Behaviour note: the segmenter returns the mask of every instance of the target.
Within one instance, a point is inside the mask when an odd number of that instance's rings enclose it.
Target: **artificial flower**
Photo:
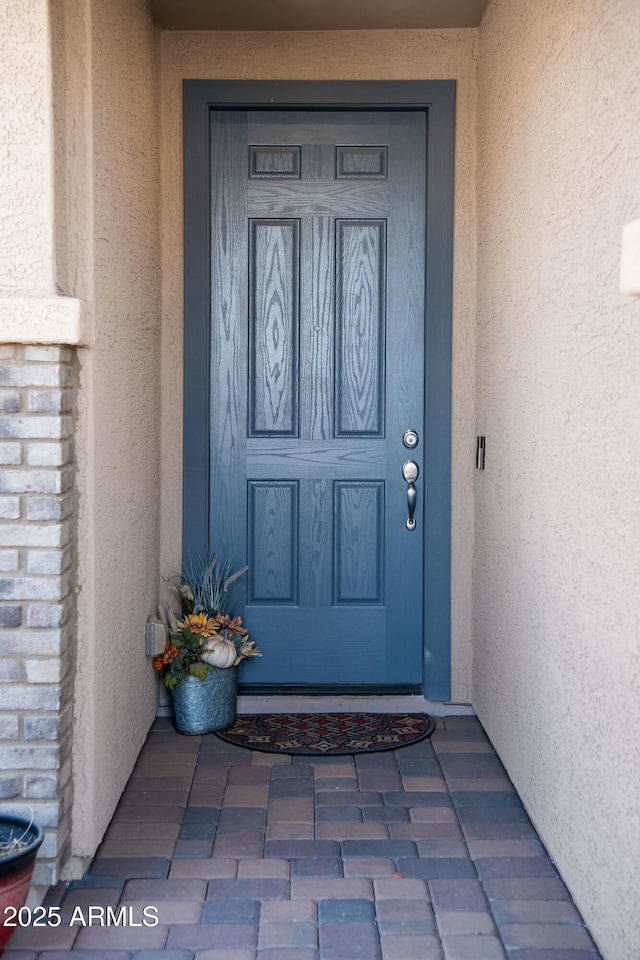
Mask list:
[[[205,613],[199,613],[197,614],[190,614],[178,623],[178,631],[189,628],[192,633],[204,638],[209,638],[218,632],[218,626],[215,618],[210,617]]]
[[[155,670],[161,670],[165,666],[171,664],[178,654],[180,649],[169,641],[164,652],[153,657],[153,666]]]
[[[240,636],[248,635],[246,628],[242,627],[242,619],[238,615],[232,618],[228,615],[222,614],[217,614],[214,619],[218,630],[228,630],[233,633]]]

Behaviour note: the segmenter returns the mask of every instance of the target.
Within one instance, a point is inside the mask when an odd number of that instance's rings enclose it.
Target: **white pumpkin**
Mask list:
[[[230,639],[214,637],[206,641],[204,651],[200,653],[200,659],[209,665],[222,669],[230,668],[234,663],[238,655],[235,643]]]

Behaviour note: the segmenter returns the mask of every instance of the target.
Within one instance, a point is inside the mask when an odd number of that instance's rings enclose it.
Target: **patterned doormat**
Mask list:
[[[253,750],[294,755],[343,755],[394,750],[429,737],[435,727],[434,721],[425,714],[332,713],[328,714],[267,714],[238,716],[234,725],[223,731],[217,731],[217,736],[226,741]]]

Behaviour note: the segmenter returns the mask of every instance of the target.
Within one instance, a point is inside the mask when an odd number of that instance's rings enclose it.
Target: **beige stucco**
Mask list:
[[[51,91],[51,62],[49,36],[48,0],[4,0],[0,7],[0,102],[2,106],[3,131],[0,152],[0,290],[0,295],[45,296],[54,294],[54,251],[52,242],[54,196],[52,168],[53,110]]]
[[[52,93],[51,25],[48,0],[6,0],[0,7],[0,102],[2,106],[2,133],[0,139],[0,326],[0,341],[7,343],[79,343],[90,338],[90,320],[78,300],[58,295],[63,292],[56,286],[55,223],[55,198],[53,168],[54,146],[54,101]]]
[[[78,631],[73,764],[74,777],[73,856],[79,858],[92,855],[104,832],[153,719],[155,704],[154,672],[144,650],[144,622],[157,603],[159,554],[160,277],[159,268],[159,39],[144,3],[127,0],[61,0],[53,3],[57,189],[56,240],[58,286],[68,297],[82,297],[92,318],[91,346],[80,350],[80,384],[76,441],[79,495],[78,542]]]
[[[162,493],[162,574],[168,578],[179,569],[181,540],[182,388],[182,78],[322,80],[327,79],[454,79],[458,80],[456,116],[456,179],[453,342],[452,613],[452,698],[463,702],[469,699],[471,666],[471,564],[473,537],[472,485],[473,480],[475,216],[476,35],[474,31],[392,31],[200,33],[162,33],[163,306]]]
[[[640,650],[638,617],[640,518],[638,370],[640,366],[640,304],[618,292],[622,225],[640,216],[640,83],[640,7],[636,1],[493,0],[480,31],[479,140],[479,293],[477,391],[477,431],[487,435],[487,466],[476,482],[475,613],[473,704],[608,960],[631,960],[639,955],[640,921],[637,899],[640,850]]]
[[[56,296],[25,297],[17,296],[0,297],[0,339],[7,343],[78,344],[90,342],[92,334],[91,317],[82,301],[75,298]]]

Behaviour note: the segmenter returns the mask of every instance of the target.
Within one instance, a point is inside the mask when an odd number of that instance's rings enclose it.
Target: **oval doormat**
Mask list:
[[[234,725],[223,731],[216,731],[218,737],[228,742],[253,750],[295,755],[344,755],[395,750],[429,737],[435,727],[434,721],[426,714],[332,713],[328,714],[263,714],[238,716]]]

